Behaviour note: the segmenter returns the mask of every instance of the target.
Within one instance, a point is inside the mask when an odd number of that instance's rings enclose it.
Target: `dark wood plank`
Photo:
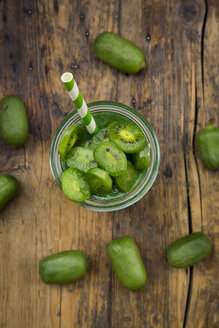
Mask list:
[[[200,203],[201,214],[199,217],[192,220],[192,227],[194,231],[204,231],[209,237],[213,243],[214,249],[210,257],[196,265],[193,269],[191,285],[191,293],[189,301],[187,323],[187,327],[193,327],[194,322],[198,328],[214,328],[218,327],[219,321],[219,296],[217,291],[219,288],[219,282],[217,277],[217,273],[219,269],[219,259],[217,250],[219,246],[218,235],[218,231],[219,223],[218,218],[219,202],[218,198],[219,184],[219,170],[213,171],[205,169],[196,151],[195,153],[199,178],[200,197],[201,205]],[[203,128],[212,120],[216,126],[219,126],[218,91],[219,91],[218,62],[217,54],[219,50],[219,9],[217,1],[207,1],[205,20],[202,29],[202,37],[200,49],[201,61],[199,65],[198,77],[195,82],[197,92],[196,99],[197,121],[196,132]]]
[[[44,86],[48,83],[45,76],[44,64],[38,37],[40,33],[39,9],[36,2],[28,1],[21,2],[3,1],[1,5],[1,10],[7,19],[1,20],[3,36],[1,47],[0,65],[1,69],[1,96],[14,93],[20,95],[24,101],[27,108],[30,127],[29,137],[24,147],[17,150],[11,150],[8,146],[6,151],[1,152],[1,171],[8,172],[16,176],[22,185],[19,195],[15,201],[1,213],[2,250],[1,255],[1,282],[3,298],[1,316],[1,327],[58,327],[59,321],[57,314],[60,308],[60,288],[48,288],[41,283],[38,272],[38,263],[40,258],[51,252],[58,251],[59,222],[60,216],[50,217],[52,196],[59,197],[57,188],[52,181],[48,160],[49,146],[52,134],[51,126],[52,122],[51,116],[55,105],[47,94]],[[56,117],[54,127],[60,117]],[[41,31],[45,29],[42,25]]]
[[[13,21],[16,17],[22,33],[16,35],[17,43],[13,44],[13,50],[16,54],[21,46],[20,58],[16,59],[19,70],[14,72],[9,61],[2,78],[8,83],[2,93],[19,93],[27,105],[30,122],[30,135],[24,150],[17,155],[21,163],[18,167],[14,157],[15,152],[8,147],[5,155],[3,171],[9,171],[14,163],[13,171],[22,183],[22,191],[12,206],[1,214],[3,218],[1,230],[5,237],[1,247],[6,251],[2,254],[3,271],[1,276],[4,293],[2,325],[14,327],[15,326],[58,327],[62,325],[73,325],[74,327],[99,326],[108,324],[109,278],[110,268],[106,252],[101,252],[112,239],[112,214],[95,214],[73,204],[64,198],[52,179],[49,166],[49,148],[52,135],[63,117],[72,110],[73,106],[60,80],[60,76],[63,71],[72,70],[80,88],[87,102],[104,99],[113,99],[117,91],[115,87],[117,72],[103,66],[99,70],[99,76],[93,74],[101,63],[95,59],[92,45],[98,30],[113,29],[117,32],[118,15],[115,3],[101,4],[98,9],[95,2],[93,7],[85,3],[80,6],[71,1],[60,4],[51,2],[36,1],[31,8],[31,2],[24,4],[4,3],[4,12],[11,17],[7,22],[10,28],[9,38],[13,30]],[[70,286],[49,286],[42,283],[38,273],[39,260],[46,255],[69,248],[85,250],[91,263],[89,273],[84,280]],[[32,294],[27,279],[21,281],[24,268],[23,261],[28,264],[27,271],[31,279]],[[16,265],[17,273],[13,271],[11,266],[6,265],[9,256]],[[14,295],[13,289],[8,290],[9,282],[13,283],[17,291]],[[10,86],[10,81],[15,79],[23,82]],[[20,216],[14,211],[20,203]],[[96,9],[101,19],[94,20]],[[13,230],[16,229],[18,238],[14,238]],[[6,55],[10,54],[11,49],[7,48]],[[24,171],[22,179],[18,176]],[[12,162],[8,162],[9,154]],[[28,311],[23,315],[25,307]],[[18,223],[15,227],[15,217]],[[22,303],[21,298],[20,287],[22,291]],[[1,63],[3,68],[4,56]],[[22,225],[19,217],[23,218]],[[90,88],[85,81],[89,81]],[[106,13],[102,14],[104,8]]]
[[[148,65],[148,70],[126,80],[126,77],[120,76],[119,91],[119,98],[123,102],[131,104],[131,96],[135,96],[136,102],[135,107],[143,113],[154,127],[159,139],[161,148],[161,164],[159,177],[149,193],[137,204],[122,212],[115,213],[114,230],[113,238],[128,234],[135,238],[142,252],[148,273],[148,282],[145,288],[135,294],[123,290],[116,279],[113,280],[113,295],[115,300],[113,304],[113,326],[118,327],[134,326],[145,327],[170,327],[173,322],[177,328],[183,325],[189,281],[189,275],[185,270],[173,270],[167,265],[165,257],[167,247],[175,239],[188,233],[188,212],[186,178],[184,158],[184,150],[182,144],[184,132],[184,110],[182,102],[183,98],[183,91],[181,78],[184,69],[188,72],[191,68],[191,62],[185,64],[189,46],[188,41],[177,38],[183,31],[184,27],[181,22],[178,11],[179,3],[165,5],[159,1],[151,1],[138,6],[130,1],[124,1],[121,5],[121,35],[130,38],[130,32],[133,39],[145,52]],[[129,21],[129,28],[125,24],[131,16],[139,18]],[[181,46],[185,51],[184,55],[181,50]]]
[[[60,249],[77,248],[84,250],[88,257],[90,262],[90,267],[89,272],[85,279],[73,285],[65,286],[61,288],[61,312],[60,325],[66,327],[64,325],[78,327],[107,327],[109,324],[109,301],[110,287],[109,280],[110,268],[106,250],[106,246],[112,239],[112,213],[95,213],[71,204],[68,200],[61,196],[60,203],[60,210],[61,216],[60,221],[61,231],[60,238],[61,240]],[[116,84],[117,72],[104,65],[95,58],[93,50],[93,42],[99,32],[110,29],[118,33],[118,24],[117,1],[110,1],[100,3],[95,1],[90,3],[82,2],[81,4],[70,2],[68,7],[65,3],[59,5],[58,15],[50,19],[51,30],[56,31],[60,31],[55,35],[52,31],[48,47],[56,48],[56,52],[50,66],[55,67],[59,59],[63,65],[62,71],[71,70],[86,101],[89,102],[96,100],[108,100],[115,99],[117,92]],[[72,104],[61,85],[61,81],[57,81],[53,94],[64,107],[71,111]],[[49,17],[51,10],[51,4],[43,5],[43,10],[44,16]],[[71,69],[71,65],[76,65],[80,68]],[[63,35],[65,35],[65,40],[63,45]],[[57,74],[59,80],[61,71]]]

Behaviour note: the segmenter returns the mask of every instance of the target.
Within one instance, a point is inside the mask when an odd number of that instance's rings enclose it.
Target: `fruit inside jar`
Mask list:
[[[118,199],[132,191],[142,180],[150,165],[151,157],[149,141],[139,126],[123,115],[115,113],[106,112],[104,115],[101,113],[94,113],[94,118],[99,128],[99,132],[93,137],[89,135],[81,120],[76,124],[81,127],[79,137],[73,134],[80,130],[75,128],[70,128],[73,132],[70,138],[66,138],[67,142],[72,139],[76,140],[72,148],[67,151],[69,152],[62,157],[62,150],[60,153],[60,162],[62,171],[71,174],[70,168],[74,168],[81,171],[80,177],[74,185],[74,177],[68,180],[64,174],[65,179],[62,185],[62,189],[66,197],[75,202],[79,202],[78,198],[71,198],[71,194],[81,193],[80,202],[88,198],[94,200],[111,200]],[[143,158],[137,155],[143,152],[147,149],[146,155]],[[71,188],[76,188],[74,193],[70,193],[65,194],[66,189],[70,192]],[[87,188],[83,190],[86,181],[90,187],[90,194]],[[145,161],[145,165],[138,165],[138,160]],[[65,138],[65,132],[60,143],[63,149],[63,141]],[[139,167],[144,167],[140,171]]]

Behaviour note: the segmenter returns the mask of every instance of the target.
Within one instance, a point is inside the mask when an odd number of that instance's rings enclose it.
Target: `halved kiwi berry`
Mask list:
[[[71,168],[76,168],[84,172],[87,172],[90,168],[97,167],[97,163],[94,161],[93,152],[93,151],[87,148],[79,147],[73,147],[69,152],[66,157],[66,164]]]
[[[69,199],[75,202],[81,202],[89,198],[91,192],[90,189],[89,185],[85,178],[84,173],[79,170],[75,168],[68,168],[62,175],[62,190],[65,196]]]
[[[78,143],[77,146],[85,148],[88,148],[88,146],[90,142],[90,140],[83,140],[83,141]]]
[[[70,125],[65,131],[62,137],[59,145],[58,152],[60,154],[61,158],[65,159],[67,154],[70,150],[76,143],[78,141],[79,141],[83,134],[83,130],[80,126],[76,125]]]
[[[125,192],[129,192],[133,187],[135,184],[139,174],[137,170],[135,168],[133,164],[129,161],[127,161],[127,168],[126,172],[122,175],[114,178],[115,184],[118,188],[120,190]]]
[[[65,171],[69,168],[67,165],[65,160],[60,157],[60,165],[63,173]]]
[[[102,195],[107,193],[111,191],[112,187],[112,180],[109,174],[109,173],[102,169],[98,168],[91,168],[86,174],[86,178],[90,187],[92,193],[98,195]]]
[[[116,121],[110,125],[110,132],[109,136],[111,141],[112,141],[126,153],[130,154],[139,152],[144,148],[146,141],[145,135],[137,125],[130,122],[125,121],[121,120],[122,121]]]
[[[89,142],[87,146],[90,149],[94,151],[97,146],[101,143],[105,141],[110,141],[109,138],[109,130],[108,128],[104,128],[102,129],[94,136],[92,138]]]
[[[132,157],[133,162],[137,170],[143,170],[148,169],[149,166],[151,161],[151,151],[150,146],[148,142],[146,142],[146,145],[144,149],[138,153],[133,154]]]
[[[111,122],[107,124],[107,128],[110,129],[110,128],[112,125],[112,123],[113,125],[115,121],[111,121]]]
[[[112,176],[118,176],[122,174],[126,171],[127,167],[127,160],[125,155],[121,149],[117,147],[114,143],[110,142],[104,142],[99,145],[98,145],[94,151],[94,158],[98,165],[105,170]]]
[[[91,138],[91,135],[89,134],[87,129],[85,129],[87,128],[83,126],[81,127],[82,129],[82,134],[81,134],[79,139],[76,143],[75,146],[80,147],[88,148],[87,147]]]

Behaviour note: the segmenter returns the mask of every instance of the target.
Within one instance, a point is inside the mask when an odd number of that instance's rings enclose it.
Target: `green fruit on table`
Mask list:
[[[186,268],[192,266],[204,258],[211,253],[212,249],[212,245],[206,235],[202,232],[197,232],[188,235],[182,238],[177,240],[170,245],[167,251],[167,259],[169,263],[173,266],[177,268]]]
[[[215,127],[212,125],[208,125],[207,127],[203,129],[198,133],[197,140],[197,145],[200,156],[205,166],[209,169],[214,169],[219,168],[219,128]]]
[[[104,62],[114,67],[127,73],[136,73],[142,69],[146,67],[145,59],[144,55],[141,49],[140,49],[135,45],[131,42],[118,35],[111,32],[104,32],[99,35],[95,41],[94,46],[94,50],[98,58]]]
[[[88,264],[87,259],[85,255],[82,251],[76,250],[68,250],[48,256],[41,260],[39,266],[39,270],[41,278],[45,283],[51,284],[68,283],[73,282],[83,277],[87,270]]]
[[[28,134],[28,129],[29,129],[26,109],[23,102],[19,96],[15,95],[10,95],[3,98],[0,102],[0,131],[5,142],[14,147],[20,146],[26,141]]]
[[[137,290],[141,288],[145,285],[147,279],[147,275],[139,250],[134,240],[128,236],[124,236],[111,242],[108,248],[108,252],[112,265],[119,280],[124,287],[130,290]]]
[[[1,174],[0,177],[0,210],[1,210],[17,195],[19,187],[19,184],[17,180],[13,177],[9,175],[3,174]]]

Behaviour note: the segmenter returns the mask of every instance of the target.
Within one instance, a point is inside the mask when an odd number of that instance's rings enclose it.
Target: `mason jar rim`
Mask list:
[[[145,175],[142,180],[131,192],[124,194],[124,196],[113,201],[105,200],[93,200],[89,199],[78,204],[81,206],[96,211],[113,211],[122,209],[132,205],[138,201],[149,191],[157,176],[160,162],[160,149],[158,140],[154,130],[146,118],[134,109],[124,104],[110,101],[97,101],[88,104],[90,112],[96,113],[104,111],[113,112],[124,116],[132,121],[140,127],[150,144],[152,157],[150,165]],[[60,158],[58,152],[59,143],[66,128],[73,123],[78,123],[81,119],[77,111],[75,110],[66,116],[57,128],[53,137],[50,149],[50,166],[52,174],[57,184],[61,188],[61,172]]]

